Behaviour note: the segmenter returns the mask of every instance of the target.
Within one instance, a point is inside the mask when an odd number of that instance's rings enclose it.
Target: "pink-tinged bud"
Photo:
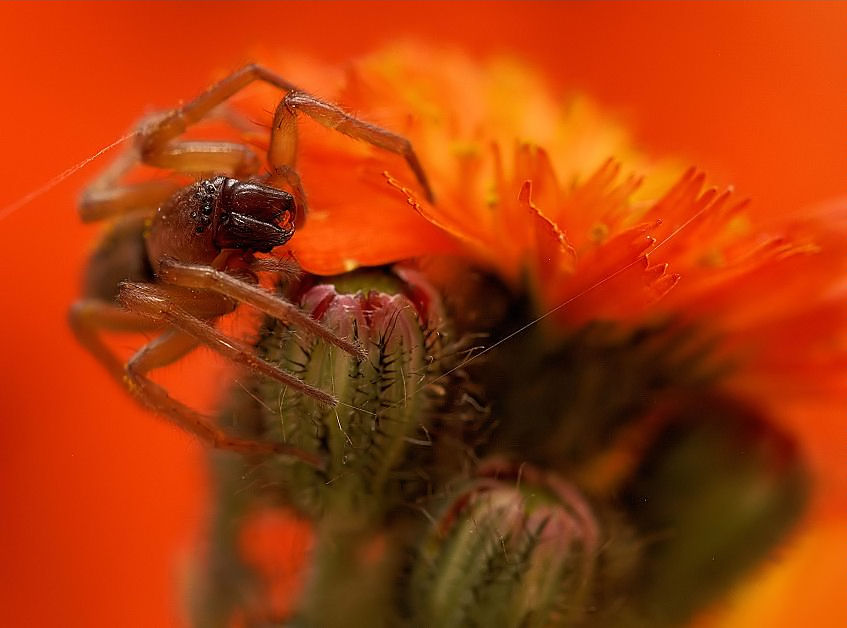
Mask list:
[[[433,401],[426,387],[436,373],[440,316],[439,298],[412,270],[403,275],[364,271],[333,279],[305,290],[300,298],[300,307],[335,334],[359,344],[367,355],[362,361],[322,339],[309,336],[274,320],[266,325],[258,346],[262,356],[308,383],[335,396],[339,404],[335,408],[319,404],[304,395],[266,380],[256,383],[265,438],[283,442],[311,452],[326,461],[324,472],[272,461],[280,473],[276,480],[286,485],[296,503],[308,513],[334,511],[346,516],[377,516],[402,494],[404,481],[416,473],[406,455],[410,447],[421,447]]]
[[[412,579],[412,605],[416,624],[441,627],[480,626],[528,627],[566,624],[580,619],[587,609],[598,548],[598,531],[590,506],[575,488],[554,475],[524,465],[515,475],[511,466],[498,461],[482,467],[481,476],[465,491],[455,498],[422,544]]]

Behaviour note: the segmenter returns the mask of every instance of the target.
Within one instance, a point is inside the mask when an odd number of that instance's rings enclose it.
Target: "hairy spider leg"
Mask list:
[[[297,113],[301,112],[325,127],[403,157],[423,189],[427,200],[433,203],[434,197],[429,182],[410,141],[404,137],[350,115],[337,106],[319,99],[303,91],[291,90],[282,99],[275,110],[270,145],[268,151],[268,162],[274,169],[294,168],[296,163],[298,136],[296,123]]]
[[[288,183],[305,214],[306,199],[300,179],[295,169],[297,141],[296,115],[299,110],[327,128],[403,156],[430,201],[434,200],[431,187],[410,141],[399,135],[349,115],[338,107],[310,95],[264,67],[249,63],[211,86],[193,100],[166,113],[148,117],[140,124],[135,149],[105,172],[86,193],[81,204],[80,211],[84,221],[97,220],[135,209],[154,207],[174,192],[173,183],[160,181],[118,186],[117,180],[137,161],[186,173],[221,172],[241,177],[256,173],[259,165],[254,152],[245,145],[229,142],[173,141],[192,125],[206,118],[211,111],[254,82],[259,81],[275,86],[286,93],[276,109],[267,158],[272,171],[270,181]]]
[[[120,179],[139,163],[139,157],[136,150],[132,149],[123,153],[86,188],[81,197],[78,209],[82,221],[87,223],[109,219],[135,212],[152,215],[161,203],[175,193],[181,186],[175,181],[167,179],[146,181],[133,184],[120,184]]]
[[[100,332],[104,331],[119,332],[146,332],[160,330],[165,326],[162,322],[149,319],[111,303],[95,299],[84,299],[73,304],[68,313],[68,320],[77,339],[109,372],[119,383],[123,380],[125,369],[123,361],[119,360],[101,339]]]
[[[208,315],[226,309],[225,300],[218,295],[189,293],[178,287],[160,287],[154,284],[124,283],[121,287],[121,300],[125,308],[92,299],[75,303],[70,312],[71,325],[81,343],[146,407],[167,417],[179,426],[196,435],[208,445],[247,454],[276,454],[289,456],[320,468],[320,459],[297,448],[285,445],[240,439],[229,435],[217,426],[214,418],[198,412],[175,399],[146,375],[152,370],[173,363],[202,343],[231,360],[298,390],[322,403],[334,405],[336,399],[253,355],[251,348],[221,334],[208,324],[179,307],[179,302],[188,302],[195,311],[202,304]],[[101,340],[99,332],[103,330],[133,332],[160,330],[164,328],[164,333],[145,345],[124,365]]]
[[[81,299],[72,305],[68,313],[69,324],[80,344],[105,367],[118,383],[124,384],[124,363],[102,340],[102,332],[146,332],[162,330],[165,325],[126,310],[117,302],[119,283],[124,280],[145,281],[153,280],[145,246],[144,233],[146,219],[141,207],[135,206],[139,211],[115,218],[106,235],[92,254]],[[127,160],[121,159],[117,167],[110,168],[109,177],[126,167]],[[116,205],[122,205],[123,201],[117,201]]]
[[[188,174],[219,172],[243,179],[257,172],[261,164],[252,149],[242,144],[223,141],[184,141],[171,143],[161,149],[145,156],[138,143],[123,153],[90,184],[83,193],[78,210],[84,223],[112,218],[127,213],[144,211],[150,216],[161,203],[170,197],[182,186],[172,179],[162,179],[130,184],[120,183],[120,179],[140,163]],[[240,114],[228,108],[215,110],[207,116],[221,119],[234,128],[246,133],[251,129],[251,124]],[[144,118],[138,125],[137,134],[151,133],[161,119],[169,114],[158,113]]]
[[[324,404],[334,406],[337,402],[333,396],[304,382],[255,355],[250,347],[238,340],[224,335],[202,320],[192,315],[188,308],[194,307],[198,299],[208,300],[212,303],[220,302],[221,296],[213,293],[194,293],[175,286],[126,282],[121,285],[120,300],[131,311],[164,323],[185,333],[232,361],[298,390]],[[166,359],[163,364],[169,364],[174,360]]]
[[[336,335],[318,321],[306,314],[291,303],[255,285],[209,266],[183,263],[172,259],[165,259],[160,263],[159,278],[168,283],[188,288],[211,291],[228,297],[240,303],[248,304],[260,311],[287,324],[303,330],[336,346],[344,351],[361,359],[365,359],[368,355],[361,346]]]
[[[352,116],[336,106],[319,99],[299,89],[294,85],[261,65],[248,64],[213,85],[193,100],[170,112],[151,120],[141,128],[137,144],[142,160],[153,165],[175,157],[162,155],[173,150],[171,142],[191,125],[205,118],[208,113],[253,82],[260,81],[276,87],[286,93],[276,109],[267,159],[272,171],[272,178],[290,183],[301,199],[305,200],[295,168],[297,142],[296,113],[300,111],[322,125],[348,136],[402,156],[423,189],[428,200],[434,200],[431,187],[410,141],[406,138]]]
[[[143,347],[131,358],[126,367],[127,386],[140,398],[144,398],[148,406],[169,417],[182,428],[194,434],[209,445],[246,454],[276,454],[289,456],[318,468],[322,467],[323,463],[319,457],[286,444],[242,439],[229,435],[217,426],[211,418],[196,411],[172,398],[164,389],[145,375],[153,369],[172,363],[194,349],[199,342],[196,338],[185,332],[171,329]]]

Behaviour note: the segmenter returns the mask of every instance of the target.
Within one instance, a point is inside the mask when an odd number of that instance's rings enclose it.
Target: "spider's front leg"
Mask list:
[[[176,139],[190,127],[206,117],[215,108],[252,83],[262,82],[275,86],[285,93],[275,112],[267,160],[272,171],[269,184],[286,183],[298,198],[298,202],[305,211],[305,199],[296,169],[297,139],[296,116],[301,112],[328,128],[403,157],[422,188],[427,199],[433,201],[432,189],[411,143],[408,139],[383,128],[350,115],[337,106],[322,100],[300,89],[275,73],[258,64],[249,64],[227,76],[184,105],[151,120],[141,127],[137,143],[137,148],[142,160],[151,165],[178,169],[182,171],[239,173],[239,168],[249,170],[254,167],[249,150],[243,146],[218,143],[177,142]]]
[[[226,173],[232,176],[243,177],[256,173],[260,165],[253,150],[243,144],[219,141],[183,141],[177,140],[188,128],[206,118],[215,108],[252,83],[263,82],[279,88],[285,95],[276,109],[267,159],[271,172],[268,182],[272,184],[285,184],[292,190],[305,216],[306,198],[295,167],[297,139],[296,114],[301,111],[324,126],[401,156],[405,159],[422,188],[427,199],[433,201],[433,195],[428,179],[409,140],[388,130],[351,116],[338,107],[312,96],[263,66],[249,64],[227,76],[181,107],[144,119],[139,128],[135,148],[114,164],[85,192],[80,209],[84,221],[100,220],[137,209],[152,210],[175,191],[172,182],[152,181],[129,185],[117,183],[123,174],[139,162],[184,173]],[[297,221],[299,227],[303,220],[302,214]]]
[[[367,353],[360,345],[339,336],[286,300],[255,285],[209,266],[182,263],[167,257],[160,263],[158,277],[165,282],[189,288],[212,291],[230,298],[240,303],[248,304],[265,314],[317,337],[339,348],[360,360],[367,358]]]
[[[434,196],[425,172],[410,141],[406,138],[390,131],[350,115],[337,106],[319,99],[303,91],[291,90],[286,94],[277,107],[274,116],[271,139],[268,151],[268,162],[277,171],[293,169],[296,163],[298,136],[296,123],[297,113],[301,112],[325,127],[403,157],[422,188],[428,201],[433,202]]]
[[[203,319],[220,316],[221,312],[208,316],[219,304],[231,311],[232,303],[229,299],[210,292],[187,290],[179,287],[127,282],[122,285],[119,298],[122,304],[130,311],[166,324],[212,349],[223,356],[256,372],[276,380],[287,386],[298,390],[322,404],[333,406],[338,402],[333,396],[308,384],[258,357],[249,346],[239,340],[224,335]],[[179,352],[171,359],[153,363],[153,368],[173,362],[184,354]],[[205,310],[205,315],[196,316],[191,310],[198,313]]]
[[[131,314],[170,327],[164,333],[140,349],[126,364],[124,383],[132,394],[147,407],[169,418],[182,428],[195,434],[212,446],[247,453],[273,453],[290,456],[315,467],[322,467],[322,461],[314,455],[284,444],[247,440],[231,436],[217,426],[214,419],[196,411],[170,396],[167,391],[149,378],[148,372],[175,362],[202,343],[227,358],[256,372],[302,392],[323,404],[336,405],[336,399],[325,392],[315,388],[256,356],[250,347],[240,341],[223,335],[202,318],[217,316],[225,309],[232,309],[232,302],[213,293],[199,293],[172,286],[138,283],[126,283],[121,286],[120,301]],[[199,315],[190,314],[189,309]]]

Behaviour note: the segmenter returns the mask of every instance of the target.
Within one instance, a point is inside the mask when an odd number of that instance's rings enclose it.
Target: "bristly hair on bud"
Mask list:
[[[438,300],[414,298],[425,289],[413,283],[419,277],[408,271],[403,278],[396,273],[376,270],[296,286],[302,309],[341,337],[351,338],[363,347],[367,357],[361,361],[319,339],[305,337],[277,321],[268,321],[261,333],[257,348],[262,356],[314,386],[331,392],[339,401],[335,409],[323,406],[303,395],[266,381],[256,382],[255,394],[264,402],[259,405],[263,430],[262,438],[294,445],[325,459],[324,471],[315,471],[279,463],[279,482],[285,485],[299,508],[313,515],[326,512],[377,520],[404,496],[408,482],[421,484],[415,470],[404,466],[407,450],[428,441],[427,428],[434,401],[425,384],[438,374],[440,352],[444,338],[444,319]]]
[[[464,491],[456,495],[420,545],[411,580],[410,599],[414,625],[450,627],[474,626],[533,627],[572,625],[581,621],[588,611],[596,560],[599,553],[599,531],[590,505],[575,487],[554,476],[527,465],[517,467],[498,459],[481,464],[479,477]]]

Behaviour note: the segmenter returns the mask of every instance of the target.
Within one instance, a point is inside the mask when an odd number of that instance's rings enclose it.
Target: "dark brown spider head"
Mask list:
[[[292,195],[282,190],[251,181],[246,181],[220,176],[199,181],[181,190],[161,206],[150,226],[147,238],[148,253],[155,269],[158,265],[158,261],[166,257],[189,263],[211,263],[223,249],[237,249],[246,252],[267,252],[286,243],[294,235],[297,209]]]
[[[250,251],[267,252],[286,243],[293,236],[296,208],[293,196],[285,191],[253,182],[220,177],[211,181],[200,182],[204,192],[212,191],[212,199],[204,198],[198,216],[201,220],[200,229],[204,224],[205,216],[212,215],[212,223],[216,223],[215,244],[222,249],[240,249]]]

